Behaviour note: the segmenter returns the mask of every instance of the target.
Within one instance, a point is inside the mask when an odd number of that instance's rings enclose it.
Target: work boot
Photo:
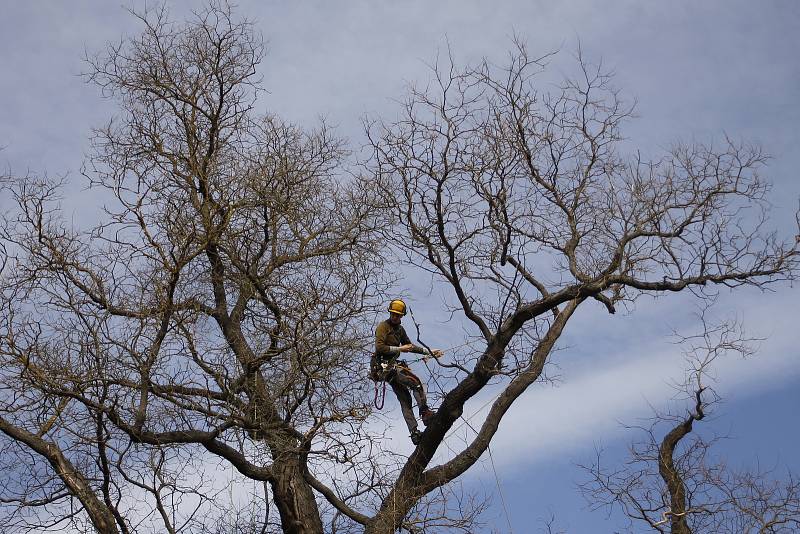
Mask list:
[[[414,445],[418,445],[420,442],[422,437],[422,433],[417,429],[415,429],[411,432],[410,436],[411,440]]]
[[[420,409],[420,417],[424,425],[428,426],[430,420],[435,414],[435,412],[426,407]]]

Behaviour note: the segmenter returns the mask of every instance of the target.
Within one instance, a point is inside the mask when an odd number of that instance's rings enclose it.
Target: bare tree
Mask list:
[[[90,58],[87,77],[120,105],[120,114],[97,132],[84,175],[109,198],[101,222],[87,231],[73,228],[59,211],[59,181],[31,176],[4,180],[3,193],[16,206],[0,223],[0,241],[6,250],[0,287],[0,423],[6,462],[19,475],[0,489],[4,508],[21,526],[56,521],[106,532],[136,532],[148,517],[170,531],[199,529],[198,518],[220,503],[220,487],[198,475],[220,461],[248,479],[267,484],[263,511],[245,509],[203,529],[304,532],[470,531],[482,504],[462,495],[454,482],[485,453],[506,410],[541,374],[573,312],[587,300],[598,300],[608,311],[641,293],[695,290],[702,298],[707,284],[764,286],[796,275],[797,243],[782,243],[763,231],[766,184],[757,173],[765,159],[758,148],[727,142],[720,148],[680,145],[657,163],[623,157],[621,126],[632,110],[621,102],[607,75],[580,59],[580,77],[553,93],[537,93],[535,81],[547,58],[531,59],[521,44],[510,55],[507,67],[434,65],[435,85],[410,91],[401,121],[369,126],[374,152],[368,177],[355,180],[348,171],[346,147],[323,125],[311,132],[256,112],[262,42],[249,23],[235,19],[227,5],[213,4],[185,25],[170,22],[163,8],[138,15],[145,30]],[[446,390],[439,411],[409,459],[384,449],[370,423],[364,352],[370,345],[375,298],[388,282],[379,268],[387,241],[409,263],[431,273],[452,290],[453,310],[471,323],[474,352],[463,351],[436,370]],[[500,390],[476,437],[439,466],[430,461],[469,400],[489,386]]]
[[[234,19],[228,5],[213,3],[184,26],[169,21],[165,7],[137,15],[145,31],[89,58],[87,78],[120,105],[120,114],[96,132],[85,174],[93,187],[105,192],[103,221],[87,230],[74,229],[59,212],[59,182],[43,177],[6,178],[2,195],[14,205],[1,222],[2,241],[6,249],[0,299],[0,430],[8,438],[4,458],[21,477],[4,483],[2,498],[20,524],[42,525],[37,511],[47,506],[48,520],[87,521],[99,532],[133,532],[145,517],[161,518],[160,531],[196,530],[198,513],[207,511],[219,491],[202,473],[220,457],[246,477],[267,483],[284,532],[321,532],[324,526],[308,472],[356,456],[367,441],[360,429],[368,415],[362,377],[364,347],[370,343],[373,294],[382,288],[378,249],[372,234],[376,218],[370,192],[348,176],[345,147],[323,124],[312,132],[255,112],[263,44],[249,22]]]
[[[725,139],[720,147],[679,144],[657,162],[624,155],[622,126],[632,113],[601,66],[593,66],[578,53],[577,77],[565,80],[558,91],[539,90],[536,86],[550,56],[533,58],[519,42],[503,67],[486,62],[460,70],[449,57],[432,65],[433,81],[422,87],[412,86],[396,122],[372,121],[367,127],[374,151],[374,172],[396,214],[395,225],[385,234],[401,257],[450,287],[454,313],[461,314],[472,327],[476,351],[463,353],[439,373],[446,386],[438,413],[366,531],[385,534],[396,528],[419,497],[461,476],[487,450],[503,416],[515,400],[541,376],[546,363],[575,310],[586,301],[598,301],[612,314],[618,304],[644,293],[694,291],[701,299],[712,293],[711,286],[767,285],[796,275],[798,248],[794,240],[783,243],[764,231],[766,183],[758,173],[766,158],[759,148]],[[450,460],[435,466],[429,465],[436,449],[464,411],[465,403],[489,386],[500,389],[486,417],[476,425],[478,434]]]
[[[733,469],[714,457],[713,447],[720,437],[709,438],[695,431],[695,424],[705,419],[719,399],[710,384],[713,365],[719,356],[728,352],[736,352],[746,355],[752,352],[738,324],[721,324],[709,329],[704,320],[704,334],[683,339],[691,343],[686,353],[691,370],[682,390],[690,406],[682,414],[657,413],[647,426],[631,427],[644,434],[644,438],[632,444],[629,449],[630,456],[621,467],[608,467],[599,451],[593,464],[581,467],[589,474],[589,480],[581,485],[582,492],[592,506],[598,508],[620,509],[633,523],[642,524],[654,532],[675,534],[726,533],[787,533],[796,531],[800,522],[800,487],[790,472],[784,478],[772,480],[768,471],[745,472]]]

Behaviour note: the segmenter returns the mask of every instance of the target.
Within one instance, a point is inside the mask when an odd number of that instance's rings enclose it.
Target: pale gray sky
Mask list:
[[[269,43],[269,53],[261,67],[266,92],[258,103],[264,110],[308,126],[324,115],[357,147],[364,142],[360,124],[365,113],[392,116],[406,81],[427,79],[426,63],[450,45],[457,60],[470,61],[485,56],[502,62],[515,32],[535,51],[563,50],[553,69],[566,69],[579,41],[586,55],[614,69],[623,94],[638,101],[638,117],[626,129],[632,145],[653,156],[675,139],[717,140],[724,134],[761,143],[774,158],[766,172],[773,182],[774,221],[779,233],[790,234],[800,191],[800,67],[800,3],[793,1],[576,1],[386,1],[288,2],[241,0],[238,11],[255,21]],[[502,427],[494,450],[516,532],[530,532],[529,526],[552,509],[570,533],[609,532],[613,523],[596,524],[605,514],[589,514],[569,482],[579,477],[569,462],[585,460],[597,438],[620,451],[625,442],[616,422],[647,414],[647,403],[667,403],[671,393],[665,384],[682,373],[679,358],[665,339],[671,328],[690,327],[688,299],[668,296],[657,301],[643,300],[630,315],[606,316],[598,305],[575,318],[565,351],[558,354],[562,387],[532,391]],[[80,78],[83,54],[136,29],[134,21],[117,3],[102,1],[0,1],[0,147],[0,164],[16,173],[70,174],[76,184],[68,201],[80,217],[93,197],[82,193],[79,172],[91,127],[104,123],[115,109]],[[774,294],[746,291],[736,298],[722,297],[721,311],[744,318],[753,335],[770,336],[757,359],[729,364],[720,372],[721,390],[728,400],[719,419],[742,440],[728,448],[737,461],[750,462],[753,449],[800,466],[791,445],[799,436],[780,427],[800,428],[797,289],[782,287]],[[455,346],[459,325],[440,325],[435,300],[419,303],[434,345]],[[177,17],[199,3],[170,2]],[[759,447],[748,436],[758,431],[775,447]],[[409,291],[425,292],[427,280],[409,280]],[[756,418],[751,406],[770,402]],[[481,484],[495,483],[484,470]]]

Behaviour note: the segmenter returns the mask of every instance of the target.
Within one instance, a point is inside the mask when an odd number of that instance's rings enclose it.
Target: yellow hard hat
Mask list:
[[[406,315],[407,311],[407,307],[403,300],[395,299],[390,302],[388,308],[388,312],[398,314],[402,316]]]

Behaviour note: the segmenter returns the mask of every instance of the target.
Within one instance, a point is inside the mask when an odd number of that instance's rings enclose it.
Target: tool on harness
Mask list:
[[[392,375],[397,372],[398,368],[406,369],[410,371],[410,368],[405,360],[395,360],[391,361],[383,361],[373,364],[371,372],[371,377],[375,383],[374,405],[378,410],[382,410],[385,404],[386,384]],[[382,387],[378,384],[382,382]]]

